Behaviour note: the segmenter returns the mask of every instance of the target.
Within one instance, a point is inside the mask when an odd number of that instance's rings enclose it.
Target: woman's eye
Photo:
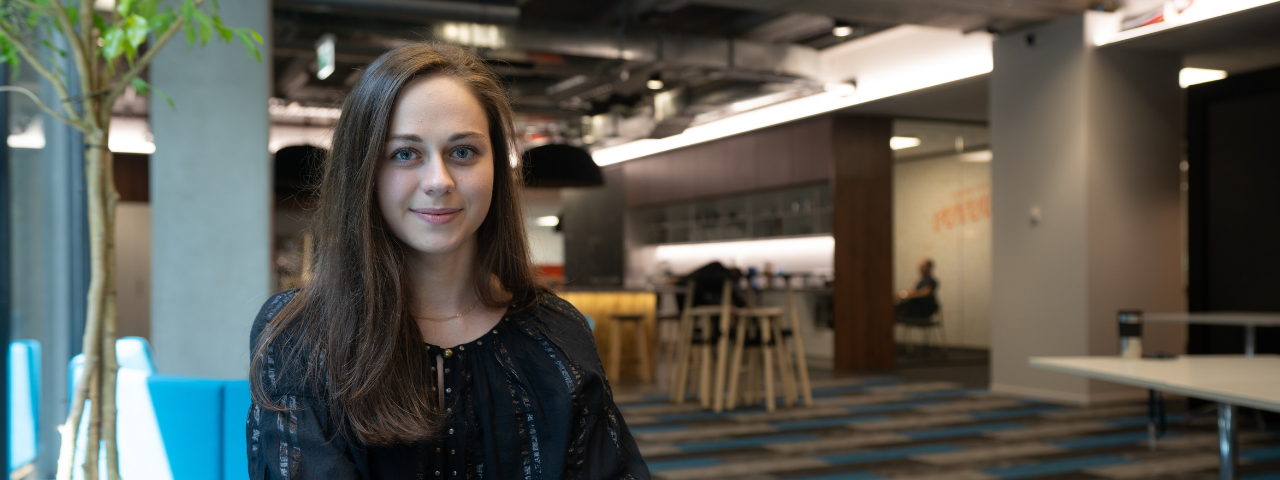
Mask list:
[[[405,149],[401,149],[396,151],[392,155],[392,159],[399,161],[408,161],[414,159],[414,154],[411,150]]]
[[[474,153],[470,148],[466,147],[461,147],[454,150],[453,155],[455,158],[464,159],[468,159],[472,157]]]

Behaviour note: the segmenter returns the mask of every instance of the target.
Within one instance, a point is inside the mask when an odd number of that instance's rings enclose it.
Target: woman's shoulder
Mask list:
[[[255,347],[259,336],[268,323],[297,295],[299,289],[289,289],[274,294],[266,300],[255,318],[251,331],[250,340],[250,344],[251,348]]]
[[[551,292],[544,292],[518,305],[512,317],[527,328],[532,328],[556,343],[572,357],[583,355],[598,355],[593,334],[583,314],[569,302]]]

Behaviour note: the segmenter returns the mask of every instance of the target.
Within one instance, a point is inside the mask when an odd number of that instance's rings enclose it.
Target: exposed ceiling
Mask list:
[[[610,144],[648,136],[666,136],[744,105],[765,104],[815,92],[823,87],[818,81],[818,53],[823,49],[902,24],[918,24],[966,30],[1004,30],[1072,15],[1101,2],[1062,0],[275,0],[273,42],[276,104],[327,107],[337,107],[366,65],[388,49],[412,40],[441,39],[469,45],[506,79],[524,142],[536,144],[549,141]],[[981,120],[985,112],[985,79],[905,98],[874,102],[860,108],[870,113],[906,110],[940,118]],[[336,72],[324,80],[317,79],[315,44],[324,33],[336,36]],[[655,121],[654,96],[665,91],[674,113]],[[648,81],[656,78],[664,82],[661,90],[647,88]],[[836,25],[848,27],[849,36],[833,35]],[[951,96],[956,88],[981,95]],[[321,118],[306,121],[323,124],[333,120]],[[939,108],[937,101],[955,104]]]

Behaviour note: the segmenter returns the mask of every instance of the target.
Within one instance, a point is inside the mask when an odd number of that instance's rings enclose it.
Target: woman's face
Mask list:
[[[493,190],[494,164],[486,114],[470,89],[460,81],[445,75],[433,75],[412,80],[404,86],[395,104],[384,149],[377,167],[375,182],[377,201],[385,220],[398,239],[412,249],[425,254],[447,254],[471,242],[489,210]]]

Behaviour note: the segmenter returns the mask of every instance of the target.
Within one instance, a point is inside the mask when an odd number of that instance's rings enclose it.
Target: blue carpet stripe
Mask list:
[[[743,438],[678,444],[674,446],[686,453],[693,453],[718,450],[749,448],[759,447],[766,444],[781,443],[789,443],[814,440],[815,436],[807,434],[791,434],[785,435]]]
[[[1148,437],[1147,431],[1121,434],[1096,436],[1050,442],[1051,444],[1059,446],[1069,450],[1080,450],[1107,447],[1129,445],[1147,441]],[[1170,435],[1165,438],[1171,437],[1176,435]]]
[[[1120,428],[1124,428],[1142,426],[1146,426],[1149,420],[1147,416],[1136,416],[1132,417],[1128,417],[1105,420],[1105,423]],[[1167,414],[1167,421],[1171,423],[1184,421],[1187,417],[1186,413]]]
[[[989,390],[985,388],[973,388],[971,389],[959,389],[913,392],[906,394],[907,398],[918,399],[949,398],[982,394],[989,393]]]
[[[839,473],[814,476],[794,477],[786,478],[781,480],[880,480],[886,478],[869,472],[857,471],[843,472]]]
[[[876,413],[898,411],[942,404],[945,402],[933,400],[931,401],[897,402],[898,403],[875,404],[851,406],[845,409],[850,413]]]
[[[1003,479],[1017,479],[1042,476],[1075,472],[1086,469],[1125,464],[1132,462],[1119,456],[1103,455],[1035,463],[993,468],[984,470],[981,472]]]
[[[930,444],[925,445],[857,452],[818,456],[818,458],[832,465],[843,465],[905,459],[913,456],[956,451],[961,448],[947,444]]]
[[[769,424],[780,430],[793,430],[841,427],[854,424],[890,420],[890,417],[877,415],[872,416],[840,417],[806,420],[781,422],[776,422]]]
[[[998,410],[974,412],[970,414],[975,420],[984,421],[1012,418],[1031,416],[1065,409],[1067,407],[1054,406],[1049,407],[1039,407],[1015,409]]]
[[[683,459],[652,461],[646,462],[648,467],[651,472],[680,469],[719,466],[724,463],[714,458],[706,457],[695,457]]]
[[[734,412],[692,412],[690,413],[673,414],[659,415],[654,417],[657,421],[664,422],[681,422],[690,421],[709,420],[726,418]]]
[[[1239,455],[1240,458],[1255,462],[1262,462],[1280,459],[1280,447],[1269,447],[1271,448],[1266,448],[1242,451]]]
[[[904,432],[900,433],[914,440],[926,440],[975,435],[990,432],[1016,429],[1023,428],[1022,425],[1011,423],[994,423],[990,424],[984,424],[945,428]]]
[[[660,432],[684,430],[688,430],[689,427],[677,424],[670,425],[647,425],[630,427],[629,430],[633,434]]]

